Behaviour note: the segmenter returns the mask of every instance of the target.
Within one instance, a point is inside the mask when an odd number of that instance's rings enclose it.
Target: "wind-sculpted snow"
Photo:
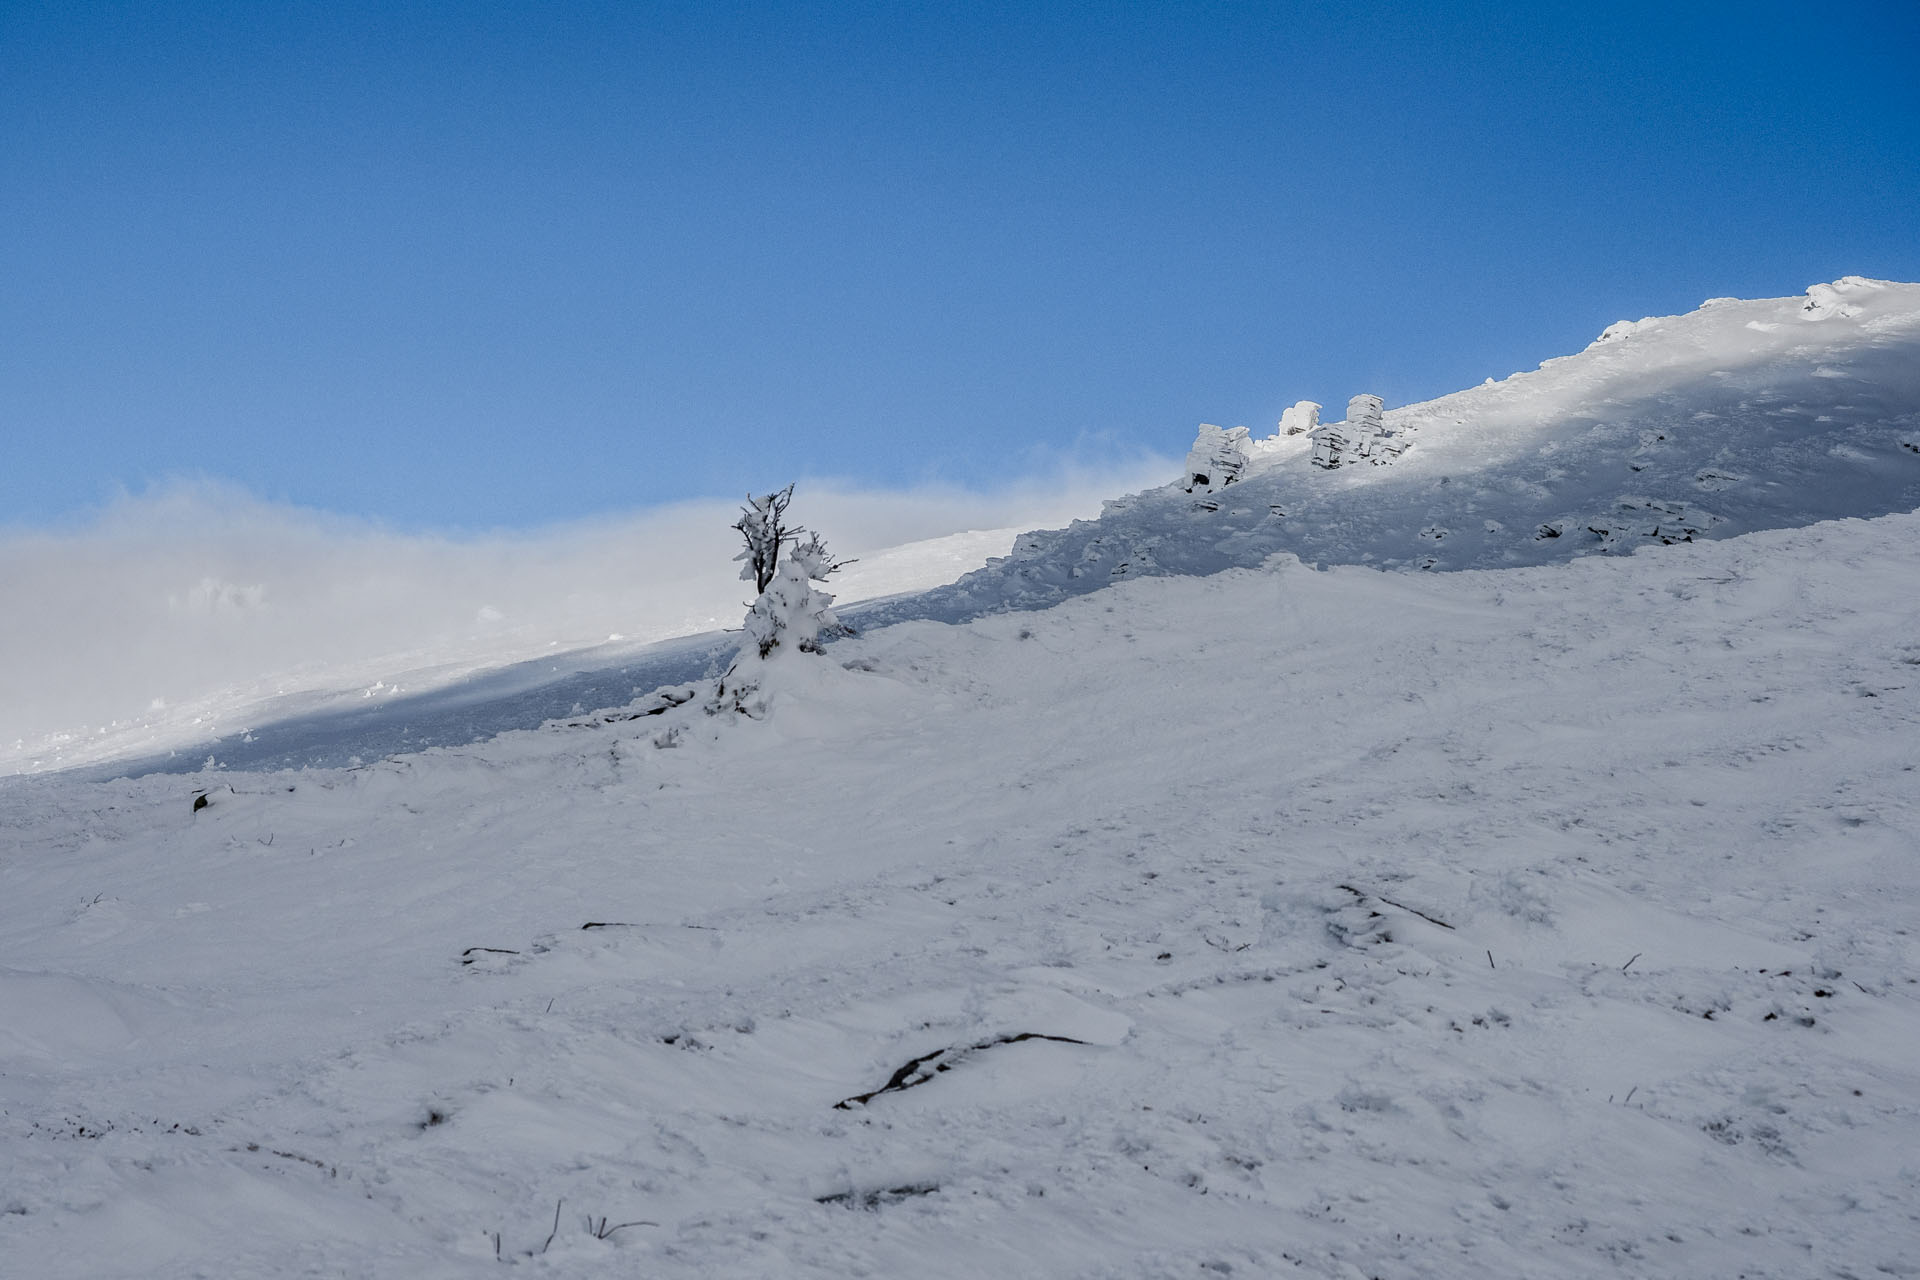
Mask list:
[[[1808,297],[1759,301],[1715,300],[1694,313],[1614,325],[1587,350],[1489,385],[1385,413],[1385,425],[1410,446],[1387,465],[1311,466],[1303,437],[1281,438],[1233,484],[1197,499],[1175,484],[1111,502],[1100,518],[1022,537],[1011,555],[944,587],[872,612],[870,619],[963,618],[1000,610],[1038,607],[1128,578],[1254,567],[1274,552],[1288,551],[1308,562],[1451,571],[1523,565],[1920,508],[1920,286],[1851,279],[1810,289]]]
[[[553,718],[624,704],[656,688],[698,679],[724,666],[739,641],[737,635],[711,633],[655,643],[611,661],[600,651],[590,650],[513,664],[425,692],[373,697],[288,698],[260,709],[247,728],[183,749],[78,767],[71,772],[87,778],[194,773],[211,764],[219,769],[252,770],[349,767],[395,755],[477,742],[508,730],[533,727]]]
[[[1256,567],[1280,551],[1317,565],[1362,564],[1401,570],[1458,570],[1532,565],[1920,508],[1920,286],[1848,278],[1793,299],[1712,301],[1690,314],[1613,324],[1588,350],[1488,385],[1384,413],[1391,443],[1331,470],[1311,464],[1312,437],[1302,434],[1257,441],[1236,482],[1188,493],[1191,477],[1107,503],[1100,518],[1018,537],[1011,554],[946,586],[840,610],[845,620],[862,630],[915,619],[957,622],[1006,611],[1037,609],[1129,579]],[[230,767],[335,766],[422,747],[456,745],[697,678],[723,663],[735,640],[715,633],[610,655],[582,652],[520,664],[426,694],[385,697],[376,705],[286,703],[280,715],[255,715],[245,730],[159,756],[101,766],[101,771],[194,770],[210,755]]]
[[[350,769],[26,781],[0,792],[0,1269],[37,1280],[313,1275],[954,1277],[1783,1277],[1906,1275],[1920,1239],[1920,962],[1913,855],[1920,838],[1920,515],[1896,515],[1495,573],[1313,572],[1285,556],[1258,570],[1133,582],[1041,612],[875,630],[795,669],[760,720],[708,715],[689,694]]]

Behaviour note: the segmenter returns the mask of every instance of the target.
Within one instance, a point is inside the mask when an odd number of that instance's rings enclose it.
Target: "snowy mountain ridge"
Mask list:
[[[1714,298],[1692,313],[1613,324],[1583,352],[1547,360],[1537,369],[1419,404],[1385,410],[1384,421],[1411,446],[1387,466],[1311,466],[1304,435],[1259,441],[1240,481],[1199,497],[1174,484],[1111,502],[1099,518],[1020,538],[1013,554],[895,611],[898,616],[960,616],[999,607],[1033,607],[1128,577],[1252,567],[1279,550],[1313,563],[1447,570],[1509,566],[1920,508],[1920,286],[1851,277],[1809,288],[1805,297],[1751,301]]]

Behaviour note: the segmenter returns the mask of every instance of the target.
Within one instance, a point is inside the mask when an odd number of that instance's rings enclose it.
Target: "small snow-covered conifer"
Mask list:
[[[779,562],[745,618],[743,643],[717,689],[718,707],[757,716],[766,709],[765,680],[771,665],[787,653],[819,653],[823,638],[848,631],[831,610],[833,596],[815,586],[841,568],[843,562],[835,561],[820,534],[808,532],[804,540],[797,540],[798,528],[785,531],[795,543]],[[791,496],[791,486],[782,494]]]
[[[750,609],[744,626],[750,643],[764,660],[784,645],[800,652],[818,652],[822,635],[831,635],[842,626],[831,610],[833,596],[813,586],[840,568],[817,533],[809,533],[807,539],[794,547],[780,563],[768,585]]]

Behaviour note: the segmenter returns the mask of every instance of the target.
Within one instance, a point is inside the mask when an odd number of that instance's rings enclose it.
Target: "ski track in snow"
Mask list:
[[[1920,516],[1897,515],[1496,573],[1314,572],[1284,554],[1262,569],[1128,583],[1039,612],[881,629],[795,665],[764,722],[705,716],[697,702],[640,720],[559,724],[349,769],[23,781],[0,792],[0,1254],[8,1274],[39,1277],[496,1274],[502,1264],[559,1276],[1848,1276],[1912,1274],[1920,1247],[1920,968],[1913,856],[1920,830]]]

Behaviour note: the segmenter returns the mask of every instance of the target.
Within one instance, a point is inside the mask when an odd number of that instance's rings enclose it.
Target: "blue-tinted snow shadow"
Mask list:
[[[211,756],[223,770],[268,772],[283,769],[343,767],[432,748],[470,744],[510,730],[534,728],[551,718],[628,704],[637,694],[663,686],[697,681],[724,660],[738,640],[721,632],[660,642],[612,660],[602,649],[584,649],[540,658],[473,675],[429,692],[397,695],[348,706],[330,706],[251,725],[245,733],[203,740],[163,754],[65,770],[65,777],[106,778],[199,772]]]
[[[738,633],[710,632],[668,640],[614,655],[598,646],[554,654],[471,675],[430,691],[300,710],[250,723],[247,731],[203,739],[163,753],[71,768],[32,776],[97,779],[200,772],[211,757],[222,770],[264,772],[286,769],[345,767],[432,748],[467,745],[513,730],[537,728],[546,721],[621,706],[654,689],[702,680],[722,670],[740,641]],[[937,599],[904,595],[864,602],[840,612],[856,629],[918,617],[960,621],[965,612]]]

